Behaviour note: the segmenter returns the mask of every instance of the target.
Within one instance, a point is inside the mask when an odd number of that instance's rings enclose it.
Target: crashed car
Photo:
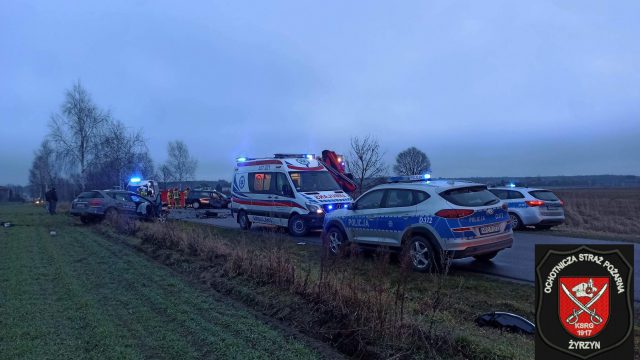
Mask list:
[[[110,217],[121,215],[140,219],[165,221],[167,213],[161,209],[161,205],[157,202],[133,192],[120,190],[92,190],[80,194],[71,202],[70,214],[74,216],[78,216],[83,223],[89,223],[93,221],[100,220]]]

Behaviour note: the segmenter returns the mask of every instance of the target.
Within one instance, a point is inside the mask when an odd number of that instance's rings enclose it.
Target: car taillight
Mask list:
[[[468,216],[473,214],[475,210],[465,209],[445,209],[443,210],[437,211],[435,215],[440,217],[447,218],[460,218]]]
[[[89,206],[94,207],[98,207],[102,205],[103,204],[103,200],[99,199],[92,199],[88,201]]]
[[[525,201],[527,205],[531,207],[535,207],[544,205],[544,201],[540,200],[528,200],[530,201]]]
[[[560,199],[559,202],[560,200],[560,205],[563,206],[564,206],[564,201]]]

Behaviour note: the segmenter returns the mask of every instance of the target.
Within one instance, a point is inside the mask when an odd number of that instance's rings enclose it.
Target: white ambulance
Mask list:
[[[326,168],[311,154],[276,154],[271,158],[237,158],[232,185],[230,209],[242,229],[249,229],[253,223],[273,225],[286,227],[293,236],[304,236],[309,230],[322,228],[325,213],[339,208],[348,207],[352,200],[350,196],[343,191]]]

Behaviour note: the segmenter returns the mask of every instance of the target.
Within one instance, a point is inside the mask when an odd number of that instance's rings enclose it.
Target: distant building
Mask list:
[[[3,186],[0,186],[0,202],[7,202],[12,197],[12,193],[11,189],[8,188]]]

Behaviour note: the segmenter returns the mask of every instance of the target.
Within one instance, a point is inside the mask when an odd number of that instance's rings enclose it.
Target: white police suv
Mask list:
[[[508,209],[513,229],[518,230],[530,225],[534,226],[538,229],[548,229],[554,226],[562,224],[565,220],[563,207],[564,203],[551,191],[543,189],[523,187],[519,187],[514,184],[507,185],[509,186],[488,188],[490,191],[508,205]]]
[[[513,236],[506,206],[482,184],[450,180],[428,180],[428,175],[391,178],[388,184],[378,186],[361,195],[349,208],[342,208],[329,213],[324,217],[323,236],[326,245],[331,253],[337,254],[351,242],[360,245],[386,246],[397,251],[402,250],[405,256],[409,256],[413,269],[419,271],[438,270],[444,261],[443,257],[452,258],[474,257],[479,260],[487,261],[496,256],[499,251],[512,246]]]

